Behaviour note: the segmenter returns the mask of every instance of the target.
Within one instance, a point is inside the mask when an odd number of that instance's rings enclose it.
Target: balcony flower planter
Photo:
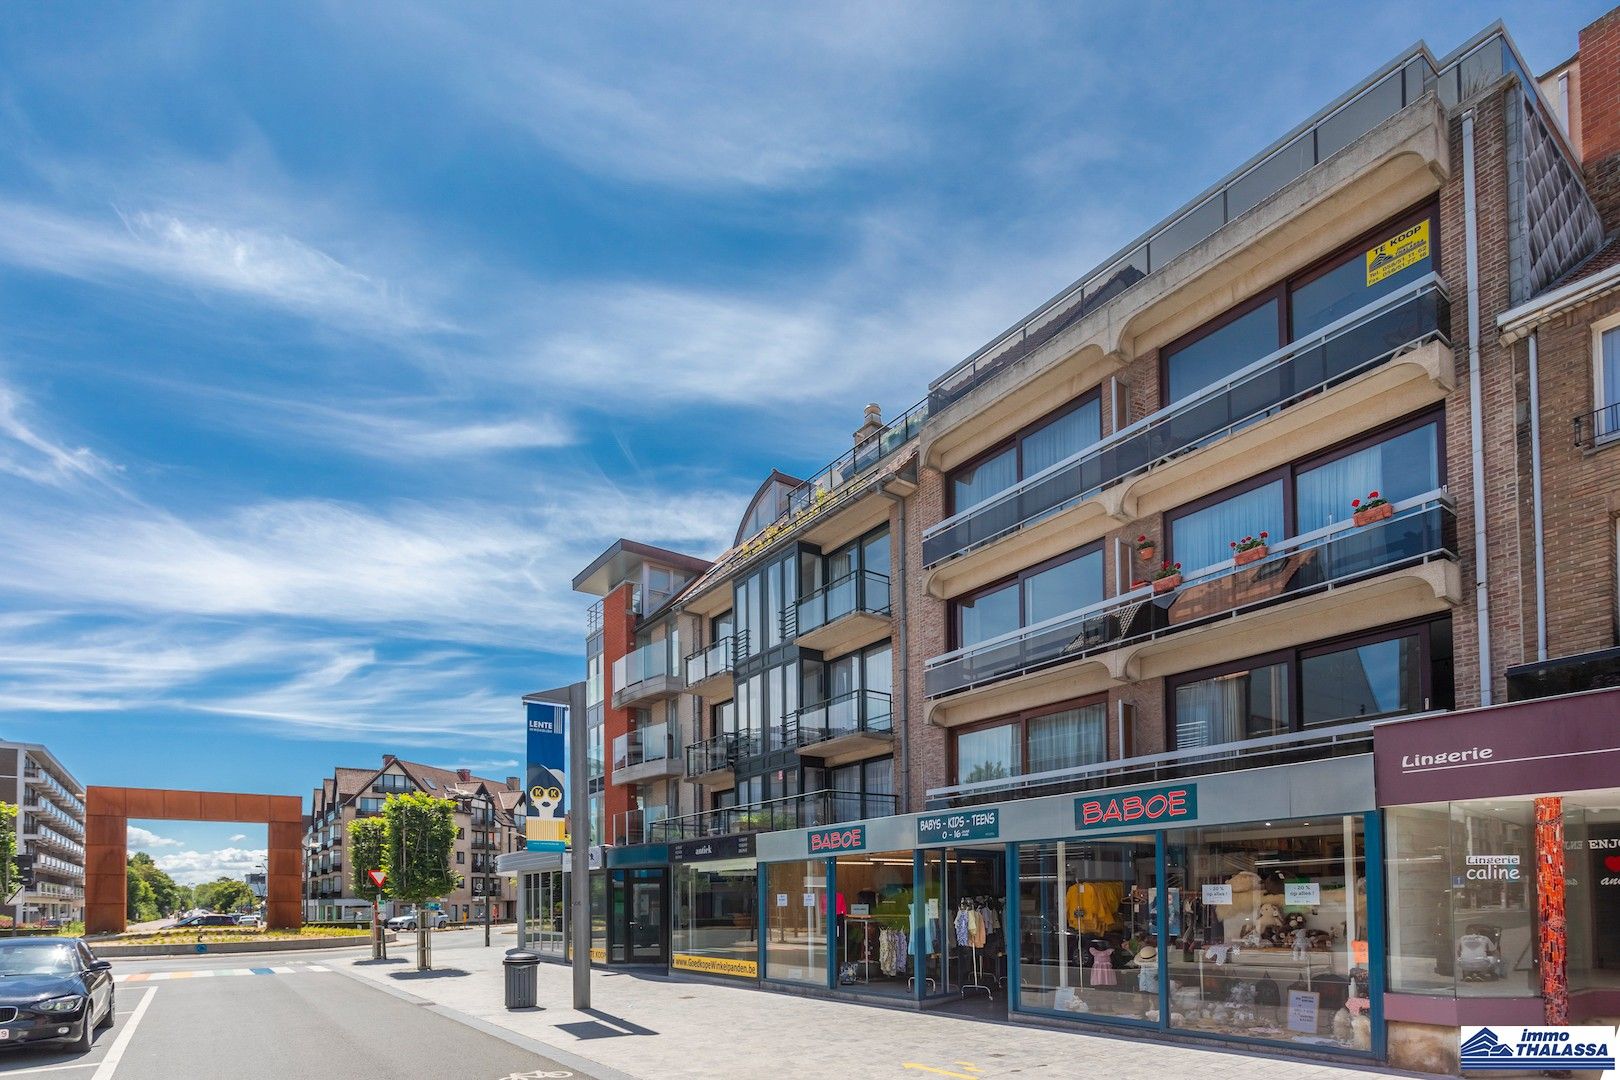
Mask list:
[[[1242,566],[1265,558],[1270,551],[1267,542],[1269,534],[1263,530],[1258,536],[1246,536],[1242,540],[1230,542],[1234,553],[1234,561],[1236,566]]]
[[[1365,500],[1359,499],[1352,500],[1353,522],[1356,527],[1361,527],[1388,519],[1393,516],[1394,509],[1392,504],[1375,490],[1369,493]]]
[[[1136,541],[1136,545],[1138,557],[1145,563],[1151,564],[1155,558],[1156,548],[1155,543],[1144,535],[1139,535]]]
[[[1178,588],[1182,582],[1181,564],[1166,562],[1153,574],[1153,586],[1155,594],[1165,593]]]

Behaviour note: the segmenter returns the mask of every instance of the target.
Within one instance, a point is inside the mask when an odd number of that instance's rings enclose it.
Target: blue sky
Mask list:
[[[844,450],[867,400],[895,415],[937,374],[1420,36],[1442,54],[1504,12],[1500,5],[1405,2],[1381,5],[885,4],[744,6],[291,4],[35,5],[10,11],[0,43],[0,734],[48,743],[83,782],[307,793],[334,764],[372,764],[384,751],[503,776],[518,769],[521,693],[580,676],[584,598],[569,593],[571,575],[620,534],[711,556],[726,544],[747,496],[772,465],[805,475]],[[1537,71],[1563,59],[1605,3],[1514,6],[1509,28]],[[172,854],[228,851],[264,831],[148,823]]]

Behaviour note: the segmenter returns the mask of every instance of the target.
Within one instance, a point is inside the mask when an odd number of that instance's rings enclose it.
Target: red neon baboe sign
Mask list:
[[[821,853],[862,850],[866,846],[864,824],[840,828],[823,829],[810,832],[808,836],[809,848],[810,853]]]
[[[1081,829],[1108,828],[1138,824],[1153,824],[1197,818],[1197,799],[1196,784],[1137,790],[1123,795],[1116,794],[1089,796],[1075,799],[1076,828]]]

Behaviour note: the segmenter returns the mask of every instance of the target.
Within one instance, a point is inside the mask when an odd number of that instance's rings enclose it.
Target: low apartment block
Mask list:
[[[15,924],[37,924],[50,920],[65,922],[83,919],[85,875],[85,808],[82,786],[46,747],[37,744],[10,742],[0,744],[0,800],[18,805],[18,852],[32,859],[33,880],[8,907]]]

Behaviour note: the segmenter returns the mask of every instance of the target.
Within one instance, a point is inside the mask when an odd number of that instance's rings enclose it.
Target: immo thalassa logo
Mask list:
[[[1616,1038],[1615,1029],[1606,1027],[1463,1027],[1459,1062],[1463,1071],[1575,1069],[1613,1071],[1617,1067],[1612,1047]]]

